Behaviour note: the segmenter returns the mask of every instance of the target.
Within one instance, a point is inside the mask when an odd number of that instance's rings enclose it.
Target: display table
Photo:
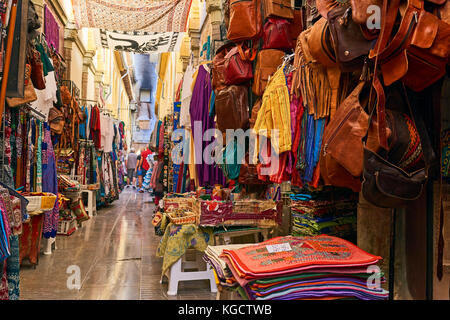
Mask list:
[[[22,261],[27,258],[35,268],[39,261],[39,256],[43,229],[44,211],[37,212],[33,212],[29,213],[30,218],[29,221],[23,223],[23,230],[20,236],[20,263],[22,266]]]
[[[238,229],[234,229],[219,231],[215,231],[214,234],[215,245],[227,245],[232,243],[232,239],[234,238],[252,235],[254,236],[254,242],[256,243],[260,242],[259,235],[261,235],[264,241],[268,240],[268,236],[272,228],[240,228]]]

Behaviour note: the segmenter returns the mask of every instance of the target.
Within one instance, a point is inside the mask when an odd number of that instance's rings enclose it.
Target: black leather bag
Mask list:
[[[407,102],[413,122],[420,138],[420,145],[422,149],[424,167],[408,172],[399,167],[399,164],[390,162],[387,158],[365,148],[364,151],[364,167],[362,189],[363,197],[369,202],[376,206],[384,208],[397,208],[404,207],[421,196],[428,180],[428,172],[435,155],[431,147],[431,144],[423,122],[417,116],[406,97]],[[394,126],[393,131],[397,130]]]

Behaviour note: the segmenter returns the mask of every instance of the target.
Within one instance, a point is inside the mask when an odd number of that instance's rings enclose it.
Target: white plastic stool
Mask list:
[[[48,238],[44,243],[44,255],[51,255],[52,253],[52,249],[53,249],[52,245],[54,244],[54,250],[56,250],[57,249],[56,244],[56,238]]]
[[[96,202],[95,191],[91,190],[82,190],[81,193],[87,193],[88,195],[88,205],[86,209],[87,212],[90,217],[92,217],[97,214],[96,209]]]
[[[179,259],[172,265],[170,269],[168,278],[169,278],[168,290],[167,295],[172,296],[177,295],[178,287],[178,283],[181,281],[204,280],[210,280],[210,289],[212,293],[217,293],[217,286],[215,280],[214,272],[208,262],[206,265],[206,271],[200,271],[184,272],[182,267],[183,261],[184,256]],[[192,262],[186,261],[184,267],[190,268],[194,268]],[[197,259],[195,263],[198,268],[199,265],[199,255],[196,255]]]

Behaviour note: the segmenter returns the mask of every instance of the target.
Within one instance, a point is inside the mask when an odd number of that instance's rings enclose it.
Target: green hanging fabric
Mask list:
[[[239,193],[242,189],[242,185],[240,185],[238,181],[241,167],[241,162],[244,155],[243,151],[240,145],[234,140],[225,146],[225,151],[223,154],[223,163],[221,166],[224,173],[227,178],[235,181],[235,188],[231,191],[234,193]],[[238,155],[243,156],[238,160]]]

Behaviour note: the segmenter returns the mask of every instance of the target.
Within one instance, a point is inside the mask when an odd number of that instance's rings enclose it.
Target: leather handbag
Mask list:
[[[235,129],[233,130],[241,129],[245,130],[249,128],[248,94],[248,88],[245,86],[240,86],[232,85],[219,92],[215,100],[215,107],[217,118],[217,128],[225,134],[227,129]]]
[[[383,3],[383,0],[350,0],[350,2],[352,10],[352,18],[355,23],[362,25],[362,24],[366,24],[370,16],[368,12],[368,8],[372,5],[375,5],[381,8]]]
[[[315,0],[316,4],[317,11],[319,12],[322,17],[327,18],[329,12],[334,9],[337,8],[346,8],[350,6],[349,0]]]
[[[265,0],[263,1],[264,5],[264,18],[279,17],[279,18],[292,19],[294,18],[294,14],[293,10],[291,6],[291,1],[289,0]]]
[[[421,196],[425,188],[428,177],[428,172],[435,155],[423,122],[417,118],[417,113],[413,111],[408,99],[407,102],[412,120],[407,117],[400,114],[396,116],[395,124],[392,131],[395,138],[393,145],[389,152],[384,151],[380,154],[366,148],[364,150],[364,167],[362,189],[362,194],[366,200],[376,206],[386,208],[395,208],[404,207]]]
[[[263,41],[263,49],[290,49],[295,47],[295,41],[292,41],[291,35],[289,27],[290,23],[288,20],[279,18],[269,18],[264,26]]]
[[[354,72],[362,69],[371,49],[374,41],[366,39],[361,30],[361,26],[352,20],[352,7],[347,8],[339,7],[331,10],[328,14],[328,21],[334,46],[334,49],[337,62],[340,68],[344,72]]]
[[[43,90],[46,88],[43,69],[43,64],[41,60],[40,53],[35,49],[31,46],[29,46],[29,50],[28,54],[29,62],[31,66],[31,79],[34,87],[38,90]]]
[[[356,192],[361,192],[361,182],[360,178],[363,173],[364,152],[363,143],[363,139],[367,134],[369,126],[369,116],[364,110],[360,102],[359,97],[364,87],[365,82],[360,82],[348,98],[344,100],[325,129],[323,139],[321,154],[319,162],[321,175],[326,185],[349,188]]]
[[[248,49],[244,52],[241,46],[239,45],[230,50],[224,58],[225,60],[224,64],[225,70],[225,85],[237,85],[248,81],[253,78],[253,67],[252,62],[255,58],[256,52]]]
[[[241,164],[238,182],[241,184],[250,185],[265,185],[270,183],[259,178],[257,166],[256,164],[250,164],[249,158],[249,154],[247,153],[246,152],[245,159],[245,163]]]
[[[212,64],[213,64],[212,71],[212,84],[213,90],[217,93],[222,90],[226,87],[225,82],[225,57],[229,52],[234,45],[231,41],[218,49],[216,54],[213,59]]]
[[[267,85],[270,77],[275,73],[280,65],[282,65],[284,55],[283,51],[276,49],[264,49],[259,52],[257,58],[257,64],[256,62],[254,81],[252,86],[252,90],[254,94],[258,96],[262,96]]]
[[[54,107],[52,107],[49,112],[49,116],[48,118],[50,125],[51,131],[56,134],[62,134],[64,130],[65,124],[65,120],[64,115],[61,111]]]
[[[262,99],[258,99],[254,105],[251,112],[251,116],[249,120],[250,128],[254,129],[253,128],[256,122],[259,110],[261,109],[262,103]]]
[[[25,82],[24,97],[22,98],[6,98],[7,103],[10,108],[20,106],[37,100],[37,95],[36,93],[30,77],[31,77],[31,66],[28,64],[26,64],[25,73]]]
[[[66,86],[61,86],[60,88],[62,103],[67,106],[68,106],[71,104],[72,100],[72,96],[70,92],[68,87]]]
[[[298,37],[303,30],[303,9],[301,8],[294,8],[293,13],[293,20],[290,22],[289,26],[289,30],[291,37],[292,42],[293,40],[293,47],[295,47],[296,41]]]
[[[419,92],[430,86],[444,76],[450,53],[450,25],[424,9],[424,0],[408,0],[406,10],[403,15],[397,32],[393,32],[397,16],[400,10],[400,0],[383,1],[381,34],[369,57],[377,60],[383,76],[384,84],[388,86],[399,80],[414,91]]]
[[[230,13],[229,24],[227,32],[227,38],[233,42],[237,42],[261,38],[263,22],[262,11],[263,10],[262,3],[263,0],[230,0]]]

